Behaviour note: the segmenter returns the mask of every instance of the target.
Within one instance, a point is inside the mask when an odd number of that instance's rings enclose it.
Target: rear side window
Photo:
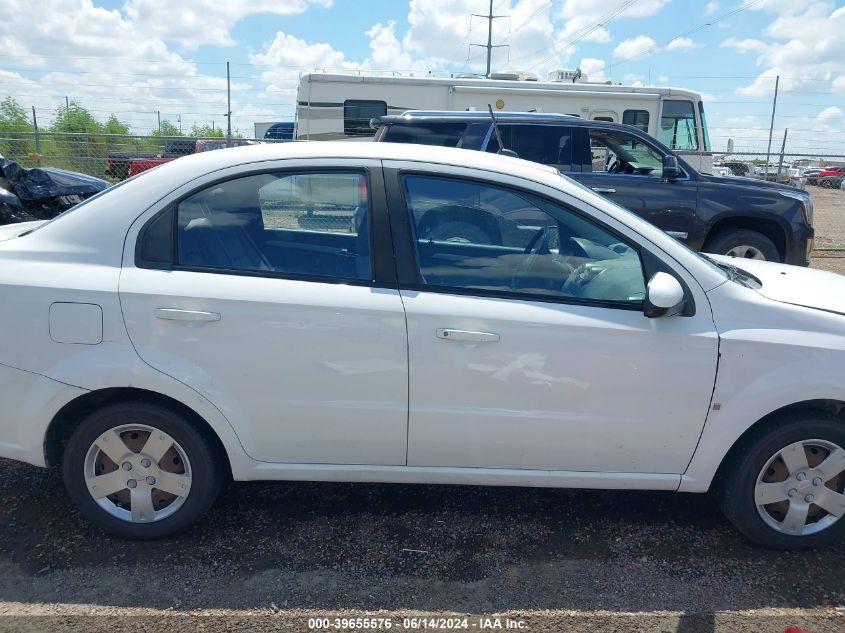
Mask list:
[[[649,119],[649,112],[644,110],[625,110],[623,114],[623,124],[630,125],[636,127],[644,132],[648,133]]]
[[[573,171],[573,128],[550,125],[504,125],[499,128],[505,148],[514,151],[523,159],[547,165],[553,166],[562,171]],[[487,151],[493,153],[498,152],[499,148],[498,142],[494,135],[488,144]]]
[[[140,266],[152,268],[169,268],[172,262],[173,242],[173,207],[157,216],[144,228],[139,237],[139,247],[137,251],[137,258]]]
[[[230,272],[276,274],[282,276],[363,281],[372,279],[368,187],[365,173],[339,172],[282,172],[251,175],[219,183],[197,192],[179,203],[177,209],[177,263],[186,268]]]
[[[467,123],[455,122],[429,122],[409,125],[403,124],[395,124],[389,125],[379,140],[384,142],[403,143],[410,143],[446,147],[458,147],[461,143],[463,135],[467,127]]]
[[[370,120],[375,117],[385,116],[387,113],[387,105],[385,101],[367,100],[346,100],[344,103],[344,134],[351,136],[372,136],[373,132],[370,126]]]

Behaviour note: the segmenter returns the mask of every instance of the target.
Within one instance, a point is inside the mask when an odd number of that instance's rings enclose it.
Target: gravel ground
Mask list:
[[[232,483],[205,521],[187,534],[162,542],[127,544],[91,529],[70,507],[57,474],[0,459],[0,630],[153,631],[309,630],[307,618],[368,616],[390,619],[394,630],[403,630],[403,618],[436,614],[499,614],[502,629],[510,622],[532,631],[676,631],[680,633],[722,631],[782,631],[790,624],[816,632],[845,631],[845,543],[821,552],[770,552],[751,546],[724,519],[710,496],[666,493],[303,483]],[[830,249],[845,243],[845,192],[814,190],[819,248]],[[812,266],[845,274],[845,251],[818,250]],[[471,631],[497,625],[474,617],[467,621]]]

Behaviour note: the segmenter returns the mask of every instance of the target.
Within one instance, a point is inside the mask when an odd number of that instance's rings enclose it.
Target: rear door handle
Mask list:
[[[614,188],[593,187],[592,190],[597,193],[604,194],[612,194],[616,193],[616,189]]]
[[[454,329],[441,328],[437,330],[437,337],[446,340],[453,340],[471,342],[498,342],[500,338],[499,334],[485,332],[460,330]]]
[[[157,308],[154,312],[156,318],[166,320],[182,321],[201,322],[212,322],[221,320],[221,316],[219,313],[202,311],[186,310],[166,308]]]

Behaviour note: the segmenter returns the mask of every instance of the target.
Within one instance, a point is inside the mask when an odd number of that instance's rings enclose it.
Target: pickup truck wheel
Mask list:
[[[782,261],[779,251],[772,241],[764,235],[756,231],[747,229],[731,229],[719,233],[707,240],[703,252],[734,257],[778,262]]]
[[[71,498],[84,517],[100,528],[121,538],[145,540],[166,537],[188,529],[207,512],[220,490],[222,478],[214,458],[215,453],[207,439],[181,416],[165,408],[143,402],[129,402],[108,406],[94,412],[81,422],[65,448],[62,467],[65,485]]]
[[[723,512],[739,531],[757,544],[774,549],[809,549],[828,545],[840,539],[845,532],[845,423],[837,417],[822,411],[807,411],[784,412],[777,420],[770,420],[765,429],[749,438],[742,449],[734,452],[724,466],[717,491]]]

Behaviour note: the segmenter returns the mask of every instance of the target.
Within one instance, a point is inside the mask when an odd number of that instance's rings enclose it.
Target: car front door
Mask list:
[[[255,174],[239,171],[207,184],[196,185],[154,216],[144,215],[130,232],[120,285],[120,297],[128,332],[139,355],[151,366],[183,382],[211,401],[230,421],[248,455],[263,462],[292,463],[404,465],[406,456],[407,424],[407,344],[404,314],[395,279],[380,162],[366,161],[352,169],[328,162],[303,161],[297,168],[263,168]],[[139,233],[137,250],[132,238]]]
[[[662,179],[662,154],[638,136],[618,129],[606,129],[599,127],[584,127],[577,130],[574,145],[573,170],[561,169],[569,176],[646,219],[671,235],[683,241],[697,237],[696,214],[699,185],[692,174],[684,174],[679,178],[668,181]]]
[[[392,227],[396,241],[401,294],[407,314],[410,380],[408,466],[670,474],[682,473],[690,460],[706,419],[716,371],[717,337],[707,302],[700,288],[691,288],[686,315],[657,320],[643,316],[644,262],[659,261],[641,251],[622,225],[604,226],[560,200],[563,194],[545,191],[555,199],[522,190],[518,179],[479,180],[478,172],[455,170],[404,171],[401,163],[386,163]],[[452,240],[437,235],[436,222],[448,223],[454,214],[466,219],[486,216],[484,240],[473,241],[471,234]]]

